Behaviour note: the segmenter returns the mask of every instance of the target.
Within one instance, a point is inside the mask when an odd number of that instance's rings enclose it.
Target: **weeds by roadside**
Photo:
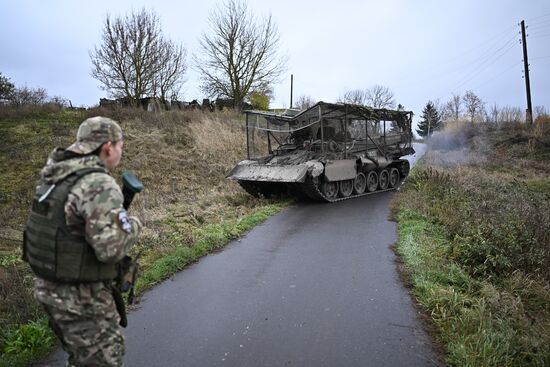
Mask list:
[[[436,336],[446,347],[448,364],[459,366],[544,366],[550,364],[550,192],[548,184],[550,177],[550,163],[545,159],[550,149],[548,133],[537,136],[538,144],[528,144],[536,133],[521,124],[499,127],[471,125],[457,128],[450,136],[435,137],[432,148],[423,159],[423,163],[413,171],[396,202],[400,239],[397,249],[405,264],[405,270],[411,279],[412,290],[419,303],[433,320],[437,330]],[[458,133],[461,143],[453,145],[444,141]]]

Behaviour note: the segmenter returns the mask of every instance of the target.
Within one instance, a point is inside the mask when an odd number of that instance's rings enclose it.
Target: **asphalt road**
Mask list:
[[[437,366],[441,365],[422,326],[408,292],[400,280],[390,246],[397,240],[396,224],[387,220],[392,191],[332,204],[302,203],[282,211],[248,233],[242,239],[232,242],[222,251],[206,257],[145,294],[137,310],[129,314],[129,327],[125,330],[126,342],[126,366],[364,366]],[[62,365],[65,355],[59,351],[46,361],[46,365]]]

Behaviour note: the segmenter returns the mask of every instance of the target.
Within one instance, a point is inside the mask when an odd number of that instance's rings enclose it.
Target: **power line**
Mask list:
[[[474,86],[473,89],[476,89],[490,82],[491,82],[499,77],[503,74],[520,65],[521,65],[521,61],[517,61],[492,77],[489,79],[485,81]]]
[[[457,87],[457,89],[464,86],[468,82],[480,73],[485,70],[490,66],[494,64],[514,47],[514,43],[506,48],[506,44],[498,50],[494,52],[487,58],[483,62],[478,65],[477,70],[472,73],[470,73],[469,77],[462,81]],[[520,62],[516,62],[511,65],[484,82],[478,84],[474,87],[477,88],[482,85],[484,85],[494,80],[518,65]],[[539,23],[545,23],[545,25],[540,25],[538,29],[535,30],[539,32],[547,27],[546,21],[544,21]],[[505,49],[506,49],[497,55],[499,51]],[[533,59],[536,60],[545,58],[547,57]],[[540,33],[535,33],[535,35],[540,35]],[[534,38],[538,37],[531,37]]]
[[[506,43],[510,41],[509,38],[513,33],[513,39],[517,37],[516,31],[513,31],[516,25],[505,28],[496,34],[481,42],[475,46],[453,57],[444,60],[438,63],[436,72],[434,72],[433,66],[416,72],[414,76],[404,77],[405,80],[418,77],[420,73],[422,75],[429,73],[429,77],[432,79],[439,79],[452,73],[463,73],[464,68],[467,68],[483,59],[497,47],[499,47],[504,39],[509,39]],[[480,50],[480,49],[484,50],[481,54],[481,56],[474,57],[473,59],[468,59],[468,55]],[[457,60],[461,62],[457,65],[453,65]]]
[[[504,29],[495,35],[478,44],[467,51],[438,65],[437,68],[444,71],[441,75],[433,73],[433,68],[430,77],[432,81],[443,76],[449,76],[455,73],[459,78],[458,83],[454,90],[459,90],[472,80],[495,64],[515,47],[520,42],[517,30],[512,32],[512,28],[516,29],[516,24]],[[545,32],[547,27],[550,26],[550,19],[541,19],[550,15],[550,13],[531,19],[532,20],[540,19],[529,29],[532,30],[534,36],[529,39],[534,39],[549,36]],[[522,62],[516,61],[484,81],[479,80],[474,89],[492,82],[519,65]],[[484,49],[473,59],[465,60],[465,55],[470,54],[481,49]],[[463,61],[458,65],[452,65],[459,57]],[[549,56],[532,59],[538,60],[550,58]]]
[[[535,17],[526,19],[531,23],[534,20],[542,18],[549,17],[550,15],[550,13],[548,13]]]
[[[462,79],[467,78],[476,73],[478,69],[490,60],[494,55],[499,53],[503,49],[513,44],[517,37],[517,33],[515,31],[511,33],[508,31],[505,33],[500,33],[497,41],[492,43],[490,47],[484,49],[486,50],[473,59],[462,60],[463,62],[459,65],[452,67],[443,68],[439,73],[431,73],[430,79],[440,79],[443,77],[452,77],[452,75],[456,75],[458,79]],[[507,40],[503,44],[502,42],[503,38]]]
[[[528,36],[537,35],[535,34],[542,33],[550,31],[550,26],[548,26],[544,28],[540,28],[531,30],[528,31]]]
[[[536,32],[542,30],[549,29],[550,27],[550,22],[547,24],[531,27],[531,26],[526,29],[530,32]]]
[[[452,58],[448,61],[453,61],[460,58],[463,58],[465,54],[468,54],[478,50],[478,49],[482,48],[486,49],[487,48],[492,48],[496,44],[500,43],[501,40],[509,36],[514,28],[515,30],[515,26],[510,26],[504,29],[500,32],[471,48]],[[485,46],[491,42],[491,46],[489,47]]]
[[[515,42],[509,43],[514,40],[509,40],[506,44],[497,50],[487,57],[480,63],[477,65],[476,69],[465,75],[463,81],[456,87],[458,88],[462,87],[480,73],[485,70],[492,65],[513,48],[516,44]]]
[[[534,36],[530,37],[530,39],[538,39],[545,38],[549,36],[550,36],[550,33],[545,33],[547,34],[538,34]]]
[[[527,28],[542,26],[543,26],[550,23],[550,19],[547,20],[529,23],[529,26]]]
[[[509,32],[499,34],[501,35],[496,44],[494,41],[490,48],[486,49],[481,55],[470,61],[467,61],[467,66],[457,69],[451,71],[447,70],[445,74],[447,76],[458,73],[460,81],[454,90],[458,90],[482,72],[494,64],[511,50],[519,41],[517,31]],[[500,75],[509,70],[510,67],[499,74]],[[501,40],[506,39],[504,43]],[[516,62],[514,66],[518,63]]]
[[[476,62],[486,57],[486,55],[490,54],[492,50],[502,44],[502,39],[509,39],[505,43],[511,42],[510,35],[512,34],[510,31],[510,27],[508,27],[505,32],[500,33],[497,37],[493,37],[489,40],[494,41],[489,46],[485,46],[490,42],[488,41],[480,44],[476,47],[471,49],[470,50],[459,55],[452,59],[452,61],[457,60],[455,59],[460,59],[464,62],[464,55],[468,54],[478,50],[482,47],[485,51],[480,56],[469,61],[468,60],[467,64],[477,63]],[[517,34],[514,30],[512,39],[517,38]],[[499,38],[495,41],[492,40]]]
[[[472,62],[470,62],[470,66],[458,73],[463,73],[464,77],[460,83],[453,89],[457,91],[481,73],[485,71],[513,49],[517,43],[513,41],[519,38],[515,31],[513,38],[508,38],[506,42],[502,43],[502,40],[509,36],[509,28],[505,31],[496,36],[491,38],[491,40],[500,37],[496,43],[498,48],[494,47],[495,42],[493,42],[493,46]],[[530,32],[529,39],[536,39],[549,37],[550,35],[547,30],[550,26],[550,19],[542,19],[550,16],[550,12],[535,18],[531,18],[529,28]],[[492,82],[499,78],[504,74],[519,66],[522,62],[516,61],[484,81],[479,81],[475,84],[474,89]],[[550,56],[542,56],[531,59],[531,61],[549,59]],[[539,20],[535,22],[531,21]]]

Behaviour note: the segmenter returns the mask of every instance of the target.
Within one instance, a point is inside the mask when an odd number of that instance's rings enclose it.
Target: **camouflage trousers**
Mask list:
[[[48,306],[44,306],[49,318],[50,326],[61,341],[63,349],[70,355],[66,366],[122,366],[122,360],[124,352],[124,338],[118,324],[118,317],[99,319],[92,319],[79,317],[66,312],[60,312]]]
[[[39,280],[35,292],[36,297],[42,304],[49,317],[50,326],[61,342],[63,348],[69,355],[67,366],[123,366],[124,338],[119,323],[120,319],[113,302],[112,296],[106,287],[97,283],[89,285],[65,286]]]

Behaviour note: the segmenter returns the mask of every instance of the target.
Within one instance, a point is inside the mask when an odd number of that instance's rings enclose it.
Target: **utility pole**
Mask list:
[[[525,28],[525,23],[523,19],[521,22],[521,28],[522,40],[523,52],[524,70],[526,87],[527,105],[527,109],[526,120],[529,124],[533,124],[533,114],[531,100],[530,84],[529,73],[529,67],[527,51],[526,37]]]
[[[293,74],[291,74],[291,80],[290,97],[290,107],[292,110],[293,106]]]

